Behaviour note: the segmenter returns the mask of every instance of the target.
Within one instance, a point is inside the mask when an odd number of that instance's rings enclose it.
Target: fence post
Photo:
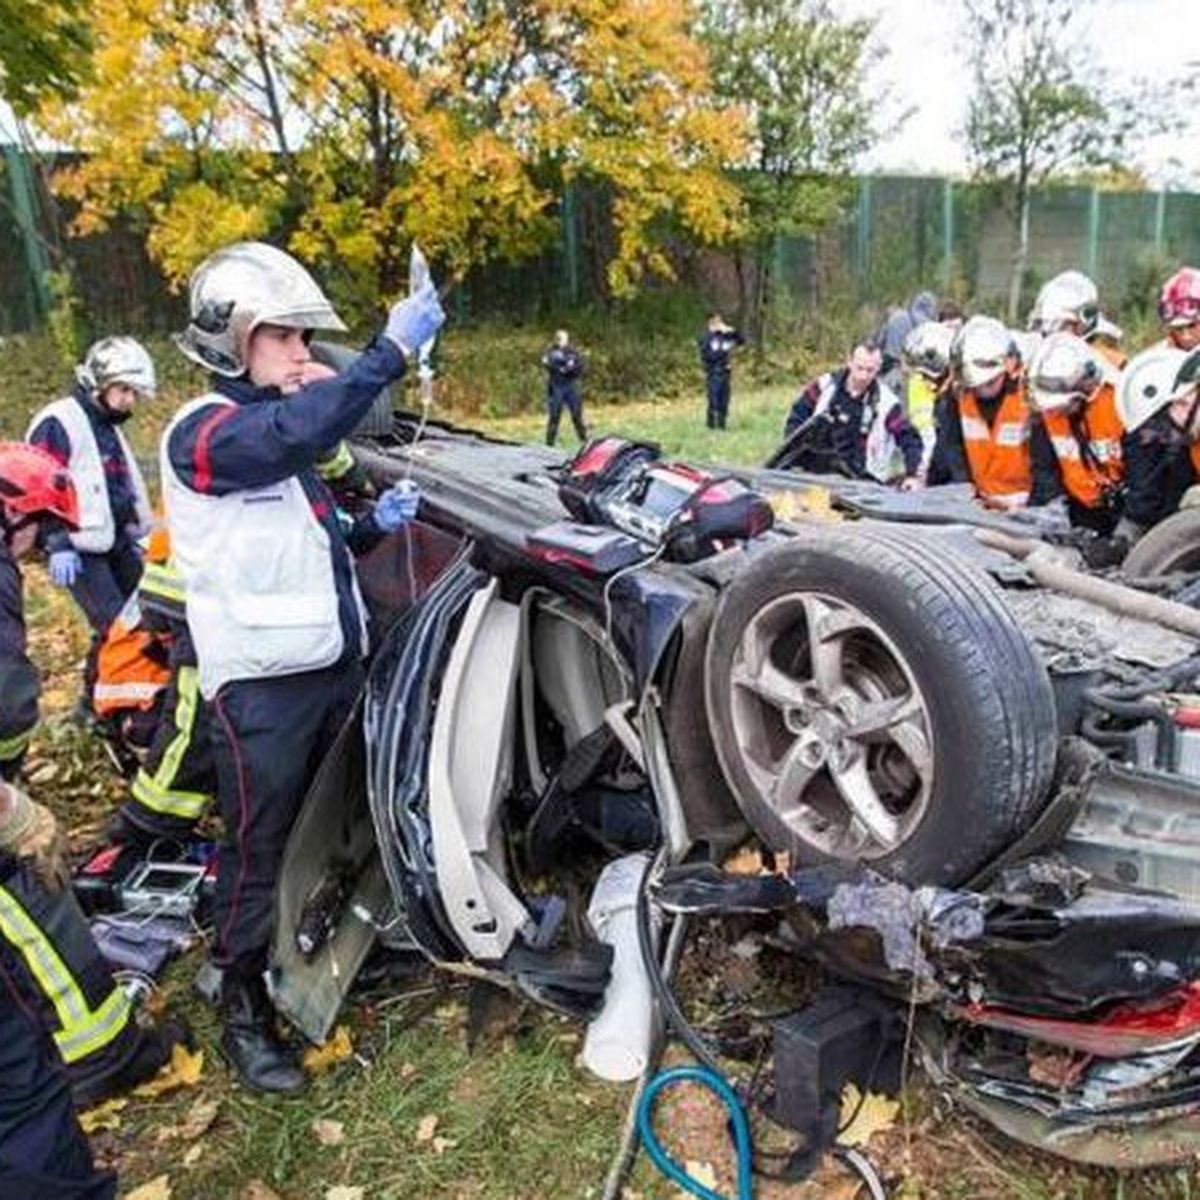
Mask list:
[[[26,293],[31,314],[37,323],[43,323],[51,308],[47,280],[50,264],[46,250],[38,235],[34,192],[26,158],[17,146],[6,143],[1,147],[15,222],[22,241],[25,263]]]
[[[1099,257],[1100,196],[1099,188],[1093,186],[1090,193],[1089,200],[1087,234],[1088,240],[1087,251],[1088,273],[1093,279],[1097,278]]]
[[[856,227],[856,266],[858,290],[860,297],[865,290],[870,266],[871,236],[871,199],[872,181],[870,176],[864,176],[859,179]]]
[[[568,180],[564,185],[562,201],[562,241],[567,279],[567,292],[572,307],[579,303],[579,249],[578,242],[577,197],[574,183]]]
[[[954,211],[954,185],[952,179],[947,178],[943,181],[942,198],[942,229],[943,233],[941,281],[944,288],[948,288],[951,282],[953,271]]]
[[[1156,254],[1161,256],[1164,250],[1166,205],[1166,189],[1162,187],[1157,194],[1155,209],[1154,242]]]

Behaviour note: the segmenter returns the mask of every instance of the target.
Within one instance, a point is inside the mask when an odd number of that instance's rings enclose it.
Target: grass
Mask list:
[[[234,1085],[217,1056],[215,1017],[190,989],[199,954],[195,952],[172,966],[161,987],[166,1006],[190,1019],[206,1059],[199,1084],[152,1099],[133,1099],[115,1115],[116,1127],[93,1135],[97,1155],[121,1171],[123,1195],[165,1174],[173,1200],[350,1200],[361,1187],[363,1200],[439,1197],[473,1200],[556,1200],[560,1197],[597,1197],[621,1126],[629,1089],[600,1083],[576,1064],[582,1029],[529,1006],[468,1051],[463,986],[430,974],[404,986],[446,989],[434,1005],[384,992],[354,999],[346,1015],[356,1053],[313,1081],[309,1092],[294,1101],[253,1097]],[[870,1152],[903,1200],[1097,1200],[1118,1195],[1128,1200],[1190,1200],[1200,1189],[1190,1168],[1125,1176],[1079,1168],[1015,1146],[916,1082],[902,1124],[876,1137]],[[28,761],[30,788],[58,812],[78,849],[90,844],[123,788],[99,746],[69,721],[87,638],[78,613],[35,563],[26,572],[31,652],[45,673],[44,717]],[[775,446],[799,377],[789,384],[754,385],[736,374],[730,426],[724,433],[704,429],[700,380],[659,401],[588,405],[591,428],[659,441],[667,454],[701,461],[758,462]],[[728,1188],[724,1121],[692,1095],[664,1109],[668,1142],[681,1157],[711,1162]],[[849,1180],[832,1166],[804,1184],[762,1183],[759,1200],[852,1200]],[[58,390],[62,378],[37,377],[32,356],[28,388],[4,385],[0,414],[7,433],[18,432],[35,404]],[[149,453],[165,415],[192,383],[184,374],[170,381],[163,397],[131,426],[140,452]],[[477,423],[500,436],[541,438],[544,418],[534,411]],[[641,1159],[626,1197],[661,1200],[678,1195]],[[199,1102],[217,1105],[213,1125],[197,1138],[186,1137],[187,1120]],[[313,1129],[317,1119],[339,1123],[339,1137],[324,1145]],[[437,1128],[423,1140],[418,1133],[432,1116]],[[564,447],[574,442],[567,422],[563,424]]]

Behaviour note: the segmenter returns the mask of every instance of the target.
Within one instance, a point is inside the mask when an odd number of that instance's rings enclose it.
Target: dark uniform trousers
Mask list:
[[[726,427],[731,391],[731,371],[727,369],[711,369],[706,372],[707,408],[706,421],[707,427],[724,429]]]
[[[325,669],[281,677],[239,680],[224,684],[213,699],[212,735],[224,829],[215,901],[216,943],[213,962],[227,971],[249,978],[266,969],[277,878],[288,838],[311,780],[354,706],[364,678],[362,664],[355,662]]]
[[[546,441],[548,445],[555,445],[563,408],[567,408],[577,437],[581,442],[587,440],[587,431],[582,412],[582,401],[578,385],[575,380],[560,380],[552,378],[548,384],[547,395],[547,422]]]

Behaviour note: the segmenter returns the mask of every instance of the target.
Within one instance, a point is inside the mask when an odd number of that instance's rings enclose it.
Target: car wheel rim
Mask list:
[[[731,669],[731,722],[740,761],[764,802],[798,839],[823,854],[838,858],[879,858],[897,851],[919,826],[928,805],[933,779],[932,725],[926,701],[907,660],[884,630],[857,606],[826,594],[805,592],[785,595],[764,606],[744,628]]]

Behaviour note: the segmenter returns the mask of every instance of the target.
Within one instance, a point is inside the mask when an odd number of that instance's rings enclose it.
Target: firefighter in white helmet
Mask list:
[[[1123,330],[1101,312],[1097,285],[1089,276],[1077,270],[1067,270],[1053,277],[1041,289],[1029,314],[1028,325],[1031,331],[1047,335],[1057,332],[1069,332],[1085,340],[1117,370],[1124,366],[1127,357],[1117,346],[1123,336]]]
[[[311,274],[291,256],[265,243],[238,243],[211,256],[192,274],[189,325],[176,341],[183,352],[210,373],[209,390],[179,410],[161,441],[161,473],[172,551],[183,585],[187,623],[196,654],[200,694],[212,708],[218,796],[224,822],[214,913],[214,961],[222,970],[222,1049],[245,1084],[262,1091],[293,1092],[305,1081],[294,1054],[278,1037],[264,979],[277,877],[286,842],[311,777],[354,705],[362,683],[368,631],[352,556],[416,516],[416,491],[394,486],[347,535],[315,465],[363,420],[379,390],[400,377],[420,348],[435,337],[445,317],[431,282],[392,308],[382,331],[345,372],[333,376],[313,363],[307,346],[312,331],[345,328]]]
[[[30,423],[25,440],[45,450],[71,471],[79,495],[80,525],[76,531],[59,531],[46,540],[50,576],[54,584],[68,588],[86,615],[96,647],[138,583],[142,567],[136,540],[148,531],[153,520],[147,488],[131,448],[120,427],[134,414],[138,401],[154,397],[156,386],[155,367],[142,344],[129,337],[106,337],[91,346],[77,369],[73,393],[42,408]]]
[[[1126,430],[1122,446],[1126,470],[1126,492],[1124,516],[1116,532],[1131,542],[1179,508],[1186,492],[1200,481],[1200,348],[1189,353],[1174,347],[1154,346],[1133,357],[1122,373],[1118,387],[1118,408]]]

